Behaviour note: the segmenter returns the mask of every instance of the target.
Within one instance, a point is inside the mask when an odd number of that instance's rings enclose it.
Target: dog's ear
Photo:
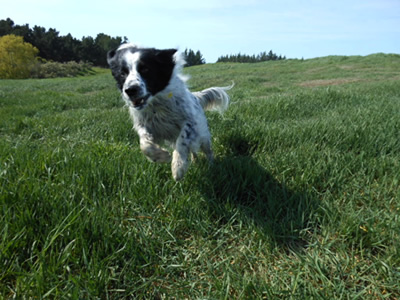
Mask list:
[[[177,49],[168,49],[164,50],[159,50],[156,54],[157,60],[162,63],[169,63],[173,62],[173,56],[177,51]]]
[[[110,66],[111,64],[111,63],[113,60],[115,56],[116,52],[117,49],[112,50],[108,51],[107,56],[107,61]]]

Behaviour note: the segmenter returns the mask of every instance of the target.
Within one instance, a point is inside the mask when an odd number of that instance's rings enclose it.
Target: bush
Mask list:
[[[48,78],[67,77],[71,77],[82,76],[93,72],[91,63],[83,62],[78,63],[73,61],[65,63],[54,62],[38,61],[33,70],[31,76],[33,78]]]
[[[0,78],[5,79],[20,79],[29,78],[32,69],[35,64],[37,53],[38,55],[39,50],[30,44],[23,41],[23,37],[12,35],[13,34],[0,37]]]

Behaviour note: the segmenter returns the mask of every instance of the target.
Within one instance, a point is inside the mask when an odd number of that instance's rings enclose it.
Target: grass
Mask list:
[[[191,76],[190,85],[193,91],[215,85],[229,85],[233,79],[236,85],[231,92],[232,104],[224,115],[208,114],[216,161],[211,167],[202,159],[192,166],[182,183],[173,182],[169,165],[150,164],[140,152],[137,138],[109,71],[78,78],[35,80],[0,80],[0,294],[2,298],[63,298],[230,299],[396,299],[400,297],[400,254],[398,244],[400,237],[400,55],[377,54],[364,57],[329,57],[307,60],[291,60],[253,64],[212,64],[185,69]]]

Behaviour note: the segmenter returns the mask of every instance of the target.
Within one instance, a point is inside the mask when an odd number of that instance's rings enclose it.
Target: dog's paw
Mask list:
[[[172,175],[175,181],[180,181],[184,176],[187,170],[187,164],[180,164],[176,162],[174,164],[173,162],[171,167],[172,171]]]
[[[191,159],[193,163],[199,162],[198,161],[199,159],[197,153],[192,152],[191,155]]]
[[[176,170],[178,171],[173,171],[172,174],[175,181],[180,181],[184,176],[186,172],[182,170]]]
[[[175,151],[174,150],[172,163],[171,165],[172,175],[175,181],[178,181],[182,179],[187,171],[187,170],[189,166],[189,161],[186,159],[182,159],[179,154]]]

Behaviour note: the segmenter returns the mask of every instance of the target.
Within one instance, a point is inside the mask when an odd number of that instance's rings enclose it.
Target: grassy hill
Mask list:
[[[192,90],[235,82],[230,109],[223,115],[208,113],[216,161],[209,167],[204,158],[192,165],[184,180],[178,183],[173,181],[169,165],[151,164],[140,152],[137,138],[109,71],[86,77],[39,80],[0,81],[0,295],[4,298],[64,298],[231,299],[333,298],[338,299],[395,299],[400,297],[400,55],[375,54],[365,57],[327,57],[308,60],[290,60],[252,64],[211,64],[184,69],[193,78],[188,82]]]

